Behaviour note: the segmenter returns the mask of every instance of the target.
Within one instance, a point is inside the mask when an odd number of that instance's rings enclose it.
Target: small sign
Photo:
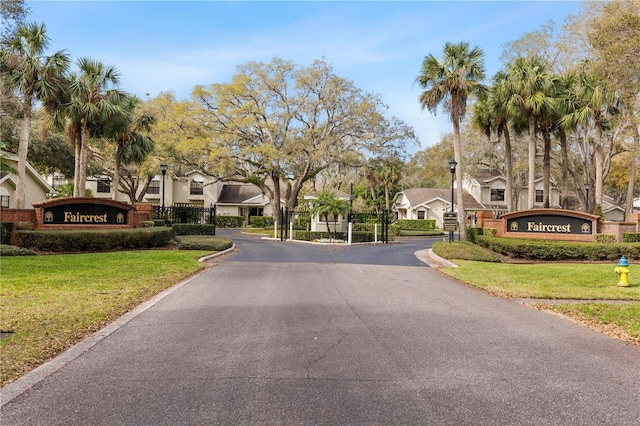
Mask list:
[[[455,212],[444,212],[443,217],[445,221],[450,220],[458,221],[457,220],[457,213]]]
[[[458,228],[458,222],[456,221],[447,221],[449,220],[445,221],[443,225],[444,231],[456,231]]]

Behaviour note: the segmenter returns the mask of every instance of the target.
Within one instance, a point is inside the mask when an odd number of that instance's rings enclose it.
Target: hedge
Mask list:
[[[250,216],[249,221],[250,225],[253,227],[260,228],[264,228],[269,227],[274,225],[274,221],[272,216]]]
[[[640,232],[635,233],[631,232],[632,233],[623,233],[623,242],[627,243],[640,242]]]
[[[216,226],[209,224],[182,224],[176,223],[172,225],[173,230],[173,234],[177,236],[182,235],[215,235]]]
[[[33,255],[37,254],[33,251],[22,247],[12,246],[13,245],[0,244],[0,256],[16,256]]]
[[[565,241],[549,241],[495,237],[483,235],[475,235],[476,243],[494,252],[514,258],[519,258],[533,260],[616,260],[623,256],[632,259],[640,259],[640,244],[634,243],[615,243],[573,242],[569,243]]]
[[[139,228],[115,230],[54,230],[40,231],[16,231],[16,238],[22,247],[39,249],[44,251],[63,252],[106,251],[120,249],[134,249],[160,247],[168,244],[173,236],[173,228],[163,227],[151,227],[149,228]]]
[[[338,232],[335,237],[333,233],[331,234],[325,231],[313,231],[315,232],[300,230],[294,230],[294,239],[303,241],[326,240],[331,240],[329,239],[347,241],[348,239],[348,233],[344,232]],[[352,232],[352,243],[365,242],[374,242],[374,232],[362,232]]]
[[[203,250],[222,251],[230,248],[233,246],[233,242],[228,238],[205,235],[184,235],[175,237],[179,244],[178,249],[181,250]]]
[[[243,226],[244,220],[244,216],[234,216],[220,215],[216,215],[216,219],[215,219],[217,227],[232,228],[239,228]]]
[[[421,230],[428,231],[436,229],[436,221],[433,219],[397,219],[396,224],[403,230]]]

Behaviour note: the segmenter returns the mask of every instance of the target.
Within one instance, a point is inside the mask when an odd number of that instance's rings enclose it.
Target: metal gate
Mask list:
[[[381,211],[355,211],[350,213],[347,220],[352,223],[352,228],[354,232],[364,232],[377,233],[376,239],[384,243],[388,243],[389,239],[390,214],[386,209]],[[285,207],[281,207],[280,215],[281,219],[280,227],[278,231],[280,240],[284,241],[292,237],[290,234],[291,229],[298,230],[304,230],[311,231],[310,226],[313,215],[309,209],[303,208],[298,208],[291,210]]]

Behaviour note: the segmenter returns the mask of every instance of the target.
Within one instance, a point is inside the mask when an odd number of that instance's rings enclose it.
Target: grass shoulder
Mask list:
[[[571,317],[593,328],[616,337],[622,337],[625,341],[640,345],[640,269],[629,287],[618,287],[614,272],[615,262],[569,262],[563,263],[543,261],[533,261],[514,263],[500,262],[504,257],[468,242],[454,242],[452,243],[435,243],[432,250],[440,256],[453,261],[457,264],[458,268],[441,268],[441,272],[465,283],[502,297],[537,299],[570,300],[571,303],[541,304],[545,308]],[[614,303],[618,301],[624,301],[630,303]]]
[[[0,329],[3,337],[0,341],[0,384],[4,385],[40,364],[55,356],[149,298],[203,268],[197,259],[212,251],[148,250],[99,253],[3,257],[0,284],[3,314],[0,318]]]

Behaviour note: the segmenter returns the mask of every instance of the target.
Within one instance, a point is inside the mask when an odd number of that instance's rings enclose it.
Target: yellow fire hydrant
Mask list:
[[[617,266],[614,270],[617,278],[618,276],[618,281],[617,286],[624,287],[629,287],[629,279],[628,281],[629,267],[628,269],[629,264],[626,257],[622,256]]]

